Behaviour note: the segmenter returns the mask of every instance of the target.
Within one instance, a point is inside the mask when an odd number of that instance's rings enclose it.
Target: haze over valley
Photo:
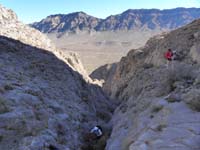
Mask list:
[[[121,14],[109,16],[105,19],[100,19],[89,15],[83,12],[78,12],[66,14],[51,15],[44,19],[39,22],[33,23],[32,26],[37,29],[46,34],[56,45],[56,46],[64,51],[73,51],[78,53],[88,73],[90,73],[99,67],[106,64],[115,62],[119,61],[121,57],[126,55],[129,50],[138,48],[144,45],[149,38],[157,34],[175,29],[188,23],[199,17],[200,17],[200,9],[196,8],[178,8],[174,9],[165,10],[153,9],[140,9],[136,10],[130,9],[121,13]]]

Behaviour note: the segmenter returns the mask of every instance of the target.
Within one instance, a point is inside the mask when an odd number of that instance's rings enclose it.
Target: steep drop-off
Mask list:
[[[38,49],[4,37],[0,37],[0,72],[1,76],[0,81],[0,121],[1,119],[0,128],[1,128],[0,135],[1,139],[0,144],[0,149],[8,150],[29,149],[41,149],[51,144],[61,149],[66,149],[67,147],[71,149],[79,149],[83,140],[84,131],[88,131],[93,125],[100,124],[104,124],[104,121],[108,121],[110,116],[109,112],[110,110],[110,104],[107,97],[103,93],[99,87],[89,84],[83,79],[81,75],[74,71],[66,64],[51,53],[44,50]]]
[[[84,137],[94,125],[101,124],[104,130],[108,128],[106,123],[110,120],[112,108],[108,98],[99,87],[91,83],[89,77],[85,74],[80,62],[75,54],[64,55],[40,32],[25,25],[18,21],[16,16],[13,11],[7,9],[1,6],[0,9],[1,14],[0,23],[0,90],[0,150],[51,150],[56,148],[60,150],[81,150],[85,146]]]

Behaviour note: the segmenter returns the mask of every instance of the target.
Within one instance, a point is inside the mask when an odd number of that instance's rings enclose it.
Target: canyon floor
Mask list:
[[[112,63],[120,61],[121,57],[125,56],[128,52],[129,50],[138,48],[144,45],[149,38],[161,32],[161,31],[158,30],[152,31],[147,30],[149,31],[119,31],[113,32],[109,31],[105,32],[93,32],[89,33],[83,32],[76,34],[71,34],[67,33],[60,35],[54,33],[48,34],[47,35],[55,44],[58,48],[62,49],[63,52],[67,52],[70,51],[75,52],[79,55],[82,62],[85,68],[89,74],[93,71],[99,67],[103,65]]]

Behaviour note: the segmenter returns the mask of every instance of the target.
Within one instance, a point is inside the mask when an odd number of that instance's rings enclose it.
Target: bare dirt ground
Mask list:
[[[162,31],[155,30],[157,31],[124,31],[110,32],[112,31],[106,32],[96,32],[86,33],[82,32],[77,34],[72,34],[66,33],[61,36],[57,34],[52,34],[52,33],[47,35],[54,43],[55,41],[56,46],[64,51],[70,51],[77,52],[79,55],[88,73],[90,73],[97,68],[102,65],[111,63],[116,62],[120,60],[122,56],[125,56],[130,49],[134,49],[143,46],[149,38],[156,34],[160,33]]]

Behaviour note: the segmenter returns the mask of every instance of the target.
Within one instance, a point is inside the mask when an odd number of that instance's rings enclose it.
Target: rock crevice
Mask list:
[[[103,77],[105,81],[103,88],[112,98],[120,100],[118,101],[119,106],[115,109],[111,122],[113,127],[111,135],[107,143],[106,150],[145,150],[162,149],[160,150],[174,149],[187,150],[200,148],[199,142],[200,138],[199,132],[200,130],[199,125],[200,127],[199,90],[198,81],[200,73],[198,59],[199,54],[198,51],[199,36],[197,36],[199,29],[200,21],[196,20],[188,25],[168,33],[162,34],[154,37],[149,40],[144,47],[135,50],[131,50],[126,57],[122,58],[115,69],[114,73],[110,74],[108,69],[108,77]],[[171,64],[167,68],[163,53],[169,48],[174,49],[179,57]]]

